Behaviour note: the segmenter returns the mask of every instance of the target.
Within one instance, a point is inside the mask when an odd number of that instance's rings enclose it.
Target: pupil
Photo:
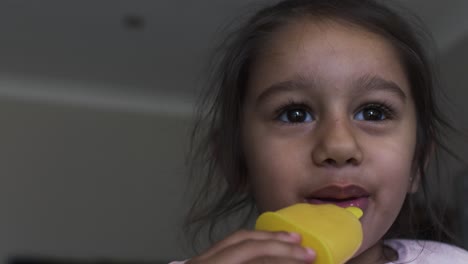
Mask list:
[[[305,115],[304,111],[300,110],[293,110],[288,112],[288,119],[292,122],[303,122],[305,119]]]
[[[373,109],[366,109],[364,113],[365,115],[365,119],[368,120],[381,120],[382,118],[382,113],[380,111]]]

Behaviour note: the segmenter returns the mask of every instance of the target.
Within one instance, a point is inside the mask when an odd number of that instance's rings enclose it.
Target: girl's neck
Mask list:
[[[348,261],[347,264],[378,264],[389,263],[387,262],[398,260],[398,255],[396,251],[389,247],[385,245],[382,240],[373,246],[362,253],[358,256]]]

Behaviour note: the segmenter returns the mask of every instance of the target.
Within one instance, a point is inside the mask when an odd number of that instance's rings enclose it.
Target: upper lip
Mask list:
[[[337,200],[346,199],[364,197],[369,196],[369,192],[363,188],[359,186],[355,185],[339,186],[341,185],[329,185],[312,193],[308,198],[311,199],[339,199]]]

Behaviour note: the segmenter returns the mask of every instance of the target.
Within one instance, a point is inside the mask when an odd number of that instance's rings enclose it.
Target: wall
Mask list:
[[[0,264],[8,256],[19,254],[32,254],[92,258],[99,257],[141,260],[148,259],[168,259],[183,255],[177,247],[176,232],[183,210],[182,204],[185,172],[183,164],[190,118],[179,115],[160,115],[156,113],[126,112],[81,105],[27,101],[0,96],[0,213]]]

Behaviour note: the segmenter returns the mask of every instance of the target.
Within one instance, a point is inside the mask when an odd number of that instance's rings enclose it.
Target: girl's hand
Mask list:
[[[301,239],[300,235],[294,233],[253,231],[242,230],[234,233],[216,244],[204,253],[190,260],[185,264],[212,264],[216,263],[229,264],[253,264],[257,263],[262,264],[268,263],[295,264],[312,263],[315,258],[315,252],[310,249],[306,249],[300,245]]]

